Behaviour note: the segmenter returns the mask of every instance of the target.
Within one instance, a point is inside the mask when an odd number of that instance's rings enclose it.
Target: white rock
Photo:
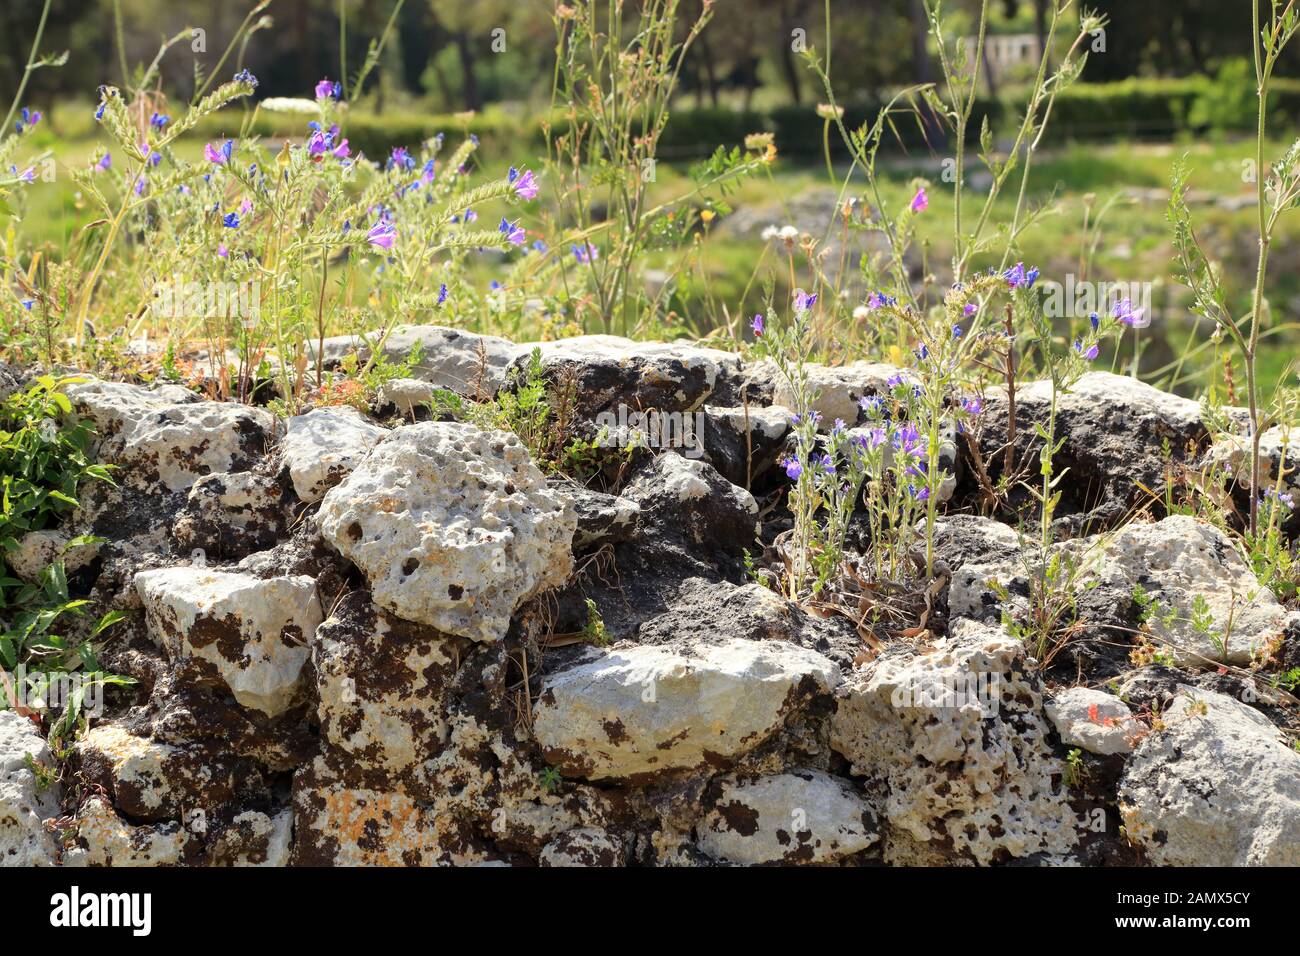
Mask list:
[[[1141,844],[1152,863],[1161,866],[1300,866],[1300,754],[1285,743],[1280,733],[1261,713],[1225,695],[1181,686],[1177,699],[1160,714],[1164,729],[1156,729],[1145,737],[1130,757],[1119,790],[1119,807],[1129,839]]]
[[[377,405],[393,405],[401,415],[411,416],[417,408],[429,402],[439,387],[433,383],[411,378],[399,378],[384,382],[377,390]]]
[[[806,366],[809,387],[817,393],[810,407],[821,415],[821,428],[828,430],[838,418],[851,427],[857,420],[860,412],[859,400],[871,394],[885,394],[889,392],[888,380],[893,376],[905,374],[901,368],[885,363],[858,361],[841,366],[813,365]],[[793,390],[780,374],[773,369],[759,373],[770,375],[774,384],[773,402],[791,409],[797,407],[797,400]]]
[[[761,777],[751,781],[723,780],[720,798],[699,828],[699,847],[709,856],[732,863],[751,865],[808,863],[825,863],[862,851],[877,841],[875,814],[849,783],[819,771],[806,770]]]
[[[1068,853],[1077,841],[1075,817],[1059,784],[1066,768],[1051,752],[1038,683],[1028,677],[1025,647],[1001,629],[967,619],[956,619],[950,623],[950,635],[923,652],[902,650],[882,656],[840,691],[831,729],[831,746],[850,760],[853,774],[866,778],[869,791],[883,794],[882,813],[889,825],[917,844],[950,845],[953,853],[984,865],[1009,857]]]
[[[1045,704],[1046,715],[1056,728],[1064,745],[1078,747],[1097,755],[1110,755],[1130,752],[1137,727],[1130,709],[1120,698],[1102,691],[1081,687],[1073,687],[1060,692]]]
[[[476,334],[462,330],[430,325],[401,325],[394,327],[383,344],[382,352],[390,363],[401,363],[408,359],[418,343],[420,349],[419,361],[412,370],[412,377],[439,387],[450,389],[462,395],[486,399],[494,395],[504,381],[506,369],[519,354],[529,350],[502,338]],[[363,363],[372,353],[366,341],[377,345],[382,337],[382,330],[367,333],[365,340],[358,336],[339,336],[326,339],[324,354],[327,361],[337,361],[350,352],[356,352]]]
[[[544,867],[576,868],[621,866],[625,863],[626,850],[622,841],[605,830],[591,827],[583,827],[566,831],[553,838],[542,850],[539,856],[539,864]]]
[[[54,836],[45,829],[44,822],[59,813],[60,786],[53,778],[55,765],[45,741],[34,723],[11,710],[0,710],[0,867],[55,865],[58,857]],[[50,772],[51,780],[43,786],[33,769],[33,765]]]
[[[78,845],[65,851],[62,861],[65,866],[103,866],[126,867],[178,865],[182,860],[187,836],[179,824],[172,822],[153,825],[133,826],[124,821],[101,796],[93,796],[78,809],[76,820]]]
[[[478,641],[495,641],[505,635],[512,614],[522,601],[541,591],[565,583],[572,568],[571,546],[577,522],[569,499],[551,490],[516,435],[457,423],[430,422],[399,427],[382,440],[350,476],[326,494],[317,519],[323,536],[367,576],[375,602],[398,616]]]
[[[19,578],[30,583],[37,582],[42,572],[56,560],[62,557],[66,574],[72,574],[89,564],[99,552],[102,543],[85,544],[69,548],[70,536],[62,531],[51,529],[29,532],[21,537],[17,548],[5,554],[4,559]]]
[[[1193,428],[1201,423],[1202,417],[1200,403],[1163,391],[1130,376],[1101,371],[1094,371],[1085,374],[1066,392],[1057,397],[1059,402],[1072,407],[1087,407],[1102,403],[1111,408],[1122,408],[1134,415],[1150,418],[1157,418],[1176,428]],[[1016,393],[1017,401],[1030,405],[1045,405],[1051,402],[1053,387],[1050,379],[1017,385]],[[990,394],[1003,394],[1006,389],[996,387],[989,390]]]
[[[286,808],[271,816],[256,810],[244,811],[235,816],[228,826],[222,828],[213,844],[212,857],[214,865],[237,867],[282,867],[288,864],[292,841],[293,811]]]
[[[136,820],[154,820],[178,818],[199,799],[212,804],[227,802],[233,796],[235,783],[229,768],[220,760],[207,758],[199,748],[184,747],[132,734],[118,724],[104,723],[93,727],[77,740],[75,749],[82,777],[111,796],[116,809]]]
[[[663,771],[688,769],[736,757],[768,738],[804,697],[833,688],[841,678],[835,665],[816,652],[783,642],[735,639],[719,645],[697,644],[688,651],[653,645],[620,646],[598,653],[546,679],[534,711],[533,732],[548,761],[567,775],[591,779],[634,778]]]
[[[1127,597],[1138,584],[1162,607],[1148,623],[1151,633],[1179,666],[1211,666],[1221,662],[1247,665],[1280,638],[1289,616],[1269,589],[1263,586],[1223,533],[1188,516],[1175,515],[1154,523],[1132,523],[1123,527],[1095,553],[1093,574],[1107,587],[1114,588]],[[1212,619],[1207,631],[1194,625],[1194,604],[1201,597]]]
[[[115,478],[124,485],[144,490],[180,491],[189,488],[199,476],[246,470],[264,450],[267,439],[274,433],[274,417],[263,409],[238,404],[195,400],[193,393],[172,385],[155,391],[118,383],[92,381],[68,387],[68,394],[79,413],[93,421],[98,432],[96,454],[101,460],[120,466]]]
[[[352,472],[375,444],[387,433],[385,429],[367,420],[355,409],[349,406],[329,406],[290,418],[281,445],[281,451],[295,490],[301,500],[306,503],[318,501],[331,488]]]
[[[134,583],[143,604],[149,629],[173,660],[186,656],[208,663],[211,676],[224,682],[239,703],[274,717],[293,706],[298,695],[302,668],[309,655],[307,644],[323,617],[313,579],[304,575],[264,579],[245,574],[209,570],[198,567],[175,567],[137,573]]]
[[[352,761],[396,775],[433,755],[448,738],[442,703],[444,688],[453,675],[465,642],[444,636],[429,628],[390,618],[386,613],[348,595],[314,633],[311,644],[322,738],[336,751],[347,754]]]
[[[1259,485],[1261,493],[1275,489],[1296,499],[1300,497],[1300,472],[1296,472],[1300,459],[1300,429],[1279,425],[1260,433],[1260,474]],[[1248,488],[1250,481],[1250,462],[1252,454],[1252,444],[1249,437],[1238,435],[1223,435],[1218,438],[1207,453],[1206,462],[1223,468],[1232,481],[1242,488]]]

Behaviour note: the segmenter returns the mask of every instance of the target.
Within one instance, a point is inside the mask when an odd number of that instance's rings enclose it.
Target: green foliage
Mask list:
[[[585,598],[585,604],[587,615],[583,630],[583,636],[587,643],[597,646],[607,646],[611,640],[600,612],[594,601],[590,598]]]
[[[59,379],[41,375],[28,390],[15,392],[0,402],[0,550],[12,551],[24,533],[50,527],[77,505],[77,487],[85,478],[111,482],[108,467],[91,462],[89,448],[93,432],[87,424],[76,420],[60,423],[73,412],[71,404],[60,388],[77,379]]]

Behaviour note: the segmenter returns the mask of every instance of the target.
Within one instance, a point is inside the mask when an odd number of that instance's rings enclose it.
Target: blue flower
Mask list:
[[[223,218],[223,225],[228,228],[234,229],[240,227],[240,220],[237,212],[232,211],[226,214]]]

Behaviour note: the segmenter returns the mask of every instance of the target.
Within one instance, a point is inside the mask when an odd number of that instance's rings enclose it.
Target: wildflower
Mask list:
[[[32,310],[34,303],[34,299],[24,299],[19,302],[25,310],[29,312]]]
[[[1112,315],[1120,322],[1137,329],[1149,327],[1150,319],[1145,315],[1146,309],[1134,309],[1131,300],[1127,298],[1114,304]]]
[[[795,311],[801,313],[808,312],[815,305],[818,295],[814,293],[810,294],[799,289],[795,291],[793,305]]]
[[[396,235],[396,230],[392,223],[385,219],[381,219],[372,226],[367,233],[366,239],[370,244],[386,250],[391,249]]]
[[[102,121],[106,108],[106,102],[102,102],[95,111],[94,115],[95,121]]]
[[[332,151],[332,154],[339,159],[347,159],[350,155],[350,149],[348,141],[345,137]]]
[[[816,115],[820,118],[830,120],[842,118],[844,114],[844,109],[842,106],[820,103],[816,106]]]
[[[521,175],[512,166],[510,180],[518,197],[525,200],[535,199],[539,192],[539,187],[532,171],[525,170]]]
[[[536,239],[532,245],[532,249],[539,253],[545,253],[548,247],[544,241],[540,239]]]
[[[590,262],[594,262],[598,257],[598,253],[595,247],[589,243],[585,243],[583,247],[572,245],[571,249],[576,260],[580,264],[586,264]]]
[[[389,169],[397,169],[409,171],[414,168],[415,161],[409,154],[408,150],[403,147],[396,147],[392,150],[388,164]]]
[[[1003,278],[1007,281],[1010,288],[1031,288],[1040,274],[1038,268],[1025,269],[1023,263],[1017,263],[1015,266],[1003,273]]]
[[[143,193],[145,185],[145,176],[139,175],[136,180],[133,187],[133,191],[136,196],[141,196]]]
[[[1076,340],[1073,346],[1074,350],[1078,353],[1085,359],[1089,361],[1095,360],[1099,354],[1099,346],[1095,343],[1085,349],[1081,340]]]
[[[218,165],[225,164],[231,157],[233,149],[233,141],[227,140],[220,148],[216,148],[210,143],[205,144],[204,153],[205,158],[211,163]]]
[[[968,397],[962,399],[961,404],[962,409],[968,414],[973,415],[978,415],[982,413],[983,409],[983,402],[981,398],[977,397]]]
[[[101,171],[108,171],[112,165],[112,160],[111,153],[106,151],[105,153],[98,161],[95,165],[95,168]]]
[[[148,124],[153,128],[160,131],[170,122],[170,116],[165,114],[161,114],[156,111],[152,113]]]
[[[251,198],[245,197],[241,203],[240,208],[240,212],[246,215],[253,210],[253,204]]]
[[[928,196],[924,187],[920,187],[908,206],[913,213],[919,213],[928,209],[929,203]]]
[[[969,303],[963,307],[963,316],[968,317],[974,316],[978,311],[978,305],[973,303]]]
[[[881,447],[887,441],[887,436],[884,428],[878,426],[868,430],[865,436],[862,436],[863,443],[867,450],[872,451]]]
[[[499,226],[498,231],[504,234],[510,243],[516,245],[521,245],[525,242],[526,236],[525,230],[516,224],[510,223],[507,219],[503,217]]]
[[[17,133],[22,134],[25,130],[29,130],[33,128],[40,122],[42,115],[39,111],[32,111],[25,107],[21,109],[21,119],[15,123]]]
[[[237,212],[232,211],[226,214],[223,218],[223,225],[228,228],[235,229],[240,226],[240,219]]]
[[[909,491],[913,497],[918,502],[924,502],[928,500],[930,496],[930,491],[928,486],[922,486],[919,490],[913,485],[909,484]]]
[[[234,76],[233,81],[239,83],[245,83],[256,89],[259,84],[255,76],[248,69],[243,69]]]
[[[422,171],[420,181],[426,186],[432,184],[436,177],[436,162],[433,158],[426,161]]]
[[[342,90],[341,83],[332,81],[327,78],[324,78],[316,84],[314,92],[317,100],[333,99],[337,100],[341,98]]]
[[[884,307],[893,306],[897,304],[897,300],[894,296],[889,296],[877,291],[870,294],[866,302],[866,308],[873,310]]]
[[[960,338],[963,334],[963,331],[960,325],[954,324],[952,328],[952,335],[954,339]]]
[[[1099,329],[1100,322],[1098,314],[1096,312],[1092,312],[1089,317],[1090,325],[1095,332]]]
[[[218,256],[222,258],[228,258],[229,252],[228,247],[223,243],[219,243],[217,250]]]
[[[443,282],[440,286],[436,304],[440,305],[444,304],[448,296],[448,289],[446,284]]]
[[[308,141],[307,146],[307,150],[310,156],[319,157],[329,150],[329,140],[323,132],[317,130]]]
[[[786,475],[792,480],[798,480],[801,476],[803,472],[803,467],[797,458],[791,457],[784,460],[783,464]]]
[[[715,213],[713,209],[705,209],[701,210],[700,215],[701,220],[706,223],[711,222],[715,217]]]
[[[853,318],[858,321],[864,321],[870,314],[870,309],[865,306],[858,306],[853,310],[852,315]]]
[[[877,396],[871,395],[860,398],[858,402],[860,408],[870,416],[877,417],[883,409],[883,401]]]
[[[824,470],[833,475],[835,471],[835,464],[830,454],[824,454],[821,459],[821,464]]]
[[[140,144],[140,151],[148,165],[156,167],[162,160],[162,155],[153,150],[147,141]]]

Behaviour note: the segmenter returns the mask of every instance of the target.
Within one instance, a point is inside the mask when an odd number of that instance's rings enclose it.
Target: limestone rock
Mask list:
[[[57,848],[52,834],[45,829],[44,822],[58,814],[61,788],[52,778],[55,771],[54,761],[36,725],[12,710],[0,710],[0,867],[54,865],[57,860]],[[50,772],[51,780],[45,783],[38,778],[32,767]]]
[[[211,855],[213,865],[236,867],[282,867],[288,865],[292,840],[293,812],[287,808],[270,815],[253,809],[239,813],[227,824],[221,827],[214,840]]]
[[[100,460],[120,466],[116,479],[126,486],[148,491],[178,491],[188,489],[202,475],[248,470],[263,452],[274,431],[274,418],[263,409],[232,403],[200,401],[189,391],[172,385],[155,391],[118,383],[93,381],[68,387],[68,394],[78,412],[92,421],[97,429],[97,454]]]
[[[312,578],[301,576],[260,579],[246,574],[210,570],[200,567],[175,567],[142,572],[135,577],[135,587],[143,603],[150,632],[173,660],[193,657],[213,681],[225,684],[239,703],[274,717],[293,706],[298,696],[301,672],[309,654],[307,644],[323,617]]]
[[[534,711],[534,734],[547,760],[565,774],[589,779],[640,778],[653,774],[728,762],[767,739],[808,697],[831,690],[841,679],[837,667],[818,653],[778,641],[752,641],[740,639],[713,646],[701,643],[677,651],[654,645],[624,646],[593,652],[573,666],[547,677]]]
[[[208,759],[196,747],[182,747],[137,736],[117,724],[107,723],[92,727],[76,744],[75,752],[79,766],[86,780],[102,788],[110,796],[116,809],[134,819],[149,821],[181,818],[187,809],[215,807],[229,802],[236,792],[238,781],[235,771],[225,762]]]
[[[685,343],[639,342],[611,335],[585,335],[572,338],[522,345],[507,376],[524,374],[534,349],[540,349],[543,374],[552,383],[572,382],[577,419],[595,421],[602,412],[616,416],[619,404],[630,410],[652,409],[666,413],[695,411],[712,394],[723,377],[738,373],[741,362],[735,354]]]
[[[1045,704],[1045,713],[1056,728],[1063,743],[1100,755],[1126,754],[1132,750],[1132,740],[1137,729],[1131,709],[1120,698],[1108,693],[1083,687],[1075,687],[1061,691]]]
[[[1094,554],[1095,574],[1115,600],[1129,600],[1139,584],[1156,604],[1148,626],[1158,643],[1182,666],[1210,666],[1219,662],[1247,664],[1281,638],[1289,615],[1272,594],[1257,578],[1223,533],[1188,516],[1177,515],[1152,523],[1129,523]],[[1195,608],[1199,598],[1210,618],[1200,627]]]
[[[363,591],[347,595],[317,629],[310,642],[316,679],[321,735],[334,753],[351,765],[391,775],[400,774],[434,755],[448,737],[443,710],[443,692],[466,642],[396,618],[373,606]]]
[[[524,347],[498,337],[432,325],[397,325],[383,342],[382,353],[387,361],[394,364],[405,362],[418,344],[420,359],[411,372],[414,378],[441,388],[447,388],[467,397],[485,399],[492,397],[504,381],[506,369]],[[372,355],[369,343],[376,346],[383,337],[382,330],[376,330],[363,337],[350,335],[327,338],[324,343],[324,365],[334,366],[347,354],[355,352],[362,363]]]
[[[75,822],[76,845],[63,853],[62,863],[67,866],[104,866],[123,867],[179,865],[183,859],[189,835],[177,822],[135,826],[123,821],[103,797],[93,796],[78,809]]]
[[[322,535],[366,576],[376,603],[402,618],[479,641],[496,641],[504,635],[512,614],[522,601],[545,589],[563,584],[571,570],[575,516],[568,502],[551,491],[517,436],[457,423],[429,422],[399,427],[382,440],[355,471],[325,496],[318,518]]]
[[[25,582],[34,583],[38,581],[42,572],[58,559],[63,559],[65,572],[70,575],[87,566],[98,555],[101,545],[97,543],[85,544],[69,547],[72,538],[64,532],[56,529],[30,531],[19,539],[17,548],[4,554],[3,559],[14,573]]]
[[[171,527],[173,539],[183,552],[203,551],[205,559],[243,557],[255,551],[272,547],[283,533],[286,519],[281,485],[273,479],[249,472],[209,475],[197,480],[191,488],[184,508]]]
[[[584,827],[563,832],[551,840],[540,853],[539,862],[542,867],[565,867],[569,868],[592,867],[610,868],[625,865],[627,852],[623,841],[606,830]]]
[[[281,444],[281,451],[296,493],[303,502],[313,503],[353,471],[371,449],[387,433],[383,428],[367,420],[355,409],[348,406],[328,406],[288,419],[287,431]]]
[[[379,386],[376,396],[376,404],[381,407],[392,406],[399,414],[409,417],[420,407],[429,403],[439,386],[419,379],[407,378],[390,379]]]
[[[712,858],[738,864],[824,864],[865,850],[878,841],[875,814],[848,783],[820,771],[800,770],[748,780],[725,779],[717,802],[700,827],[699,846]]]
[[[950,624],[950,636],[936,642],[928,652],[902,647],[888,651],[842,688],[831,728],[831,746],[851,762],[853,774],[865,778],[869,792],[881,794],[880,808],[890,830],[902,831],[905,840],[947,849],[949,856],[985,864],[1042,854],[1066,854],[1076,844],[1075,818],[1059,783],[1065,767],[1050,749],[1039,683],[1027,673],[1025,647],[1002,630],[964,618]]]
[[[1165,727],[1146,735],[1129,760],[1119,789],[1119,807],[1129,838],[1142,845],[1152,863],[1163,866],[1295,866],[1300,864],[1300,753],[1288,746],[1274,726],[1259,712],[1234,699],[1215,692],[1184,687],[1160,718]]]
[[[851,427],[857,423],[862,412],[859,402],[864,397],[887,394],[889,378],[907,374],[899,367],[885,363],[859,361],[840,366],[812,364],[806,367],[809,387],[817,394],[810,407],[821,415],[822,428],[829,429],[838,418]],[[756,374],[767,374],[773,382],[773,402],[788,409],[797,407],[796,397],[789,385],[770,363],[764,363],[762,370],[755,369]]]
[[[641,528],[681,537],[699,550],[700,546],[739,554],[747,545],[751,547],[758,533],[758,505],[752,494],[722,478],[712,466],[700,460],[692,460],[671,452],[656,456],[635,473],[622,494],[641,508]]]

